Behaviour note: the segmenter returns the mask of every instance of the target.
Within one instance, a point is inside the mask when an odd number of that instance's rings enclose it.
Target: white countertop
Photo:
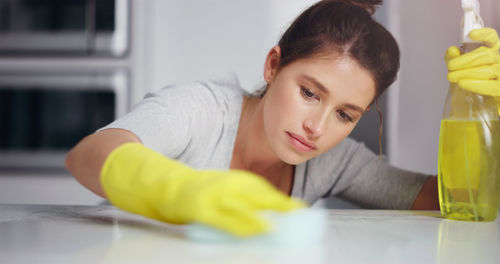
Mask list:
[[[442,219],[437,211],[332,210],[328,210],[328,226],[321,243],[309,245],[292,246],[264,245],[253,243],[205,243],[188,240],[184,237],[185,227],[166,224],[147,219],[118,210],[111,206],[18,205],[0,205],[0,263],[219,263],[384,263],[500,263],[500,221],[485,223],[475,223],[454,221]]]

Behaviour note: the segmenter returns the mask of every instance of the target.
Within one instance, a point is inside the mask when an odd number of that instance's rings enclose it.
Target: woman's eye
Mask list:
[[[308,89],[304,87],[301,87],[301,92],[303,96],[307,99],[314,99],[319,100],[318,96],[317,96],[312,92]]]
[[[343,111],[341,110],[339,110],[338,113],[342,121],[347,122],[353,122],[353,118],[352,118],[347,114]]]

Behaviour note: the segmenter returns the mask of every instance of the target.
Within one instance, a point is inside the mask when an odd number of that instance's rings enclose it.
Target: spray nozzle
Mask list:
[[[462,38],[461,43],[475,43],[476,41],[471,40],[468,36],[471,30],[480,28],[484,27],[484,23],[479,14],[480,12],[480,6],[478,0],[462,0],[462,8],[464,12],[464,15],[462,19],[461,26],[462,31],[461,34]]]

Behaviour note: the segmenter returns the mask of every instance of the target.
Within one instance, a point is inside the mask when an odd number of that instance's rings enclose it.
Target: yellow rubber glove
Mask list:
[[[484,42],[485,46],[480,47],[468,53],[462,55],[458,47],[453,46],[448,49],[445,55],[445,59],[449,71],[448,76],[448,80],[452,83],[458,83],[458,86],[466,90],[483,95],[494,96],[498,106],[500,115],[500,55],[499,51],[500,47],[500,41],[497,32],[491,28],[483,28],[473,30],[468,34],[472,40]]]
[[[211,170],[194,170],[179,162],[170,159],[138,143],[126,143],[113,151],[106,160],[101,171],[101,184],[110,202],[121,209],[162,221],[177,224],[185,224],[193,222],[201,223],[227,231],[237,236],[244,237],[256,235],[270,230],[271,225],[259,216],[259,211],[265,210],[288,211],[304,207],[304,203],[282,194],[263,178],[249,172],[238,170],[221,171]]]

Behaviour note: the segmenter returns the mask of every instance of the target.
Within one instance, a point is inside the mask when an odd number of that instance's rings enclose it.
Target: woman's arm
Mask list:
[[[128,142],[134,142],[141,143],[138,137],[133,133],[127,130],[121,129],[106,129],[88,136],[81,140],[68,154],[66,158],[65,164],[70,173],[84,186],[99,196],[106,198],[100,183],[100,175],[101,169],[106,159],[111,152],[119,146]]]
[[[417,196],[411,208],[413,210],[440,210],[439,204],[438,185],[436,176],[430,176],[426,181],[423,186],[421,190]]]
[[[241,237],[251,236],[268,231],[273,226],[258,214],[263,210],[273,210],[283,212],[304,207],[304,204],[281,193],[260,176],[244,171],[232,170],[228,171],[206,170],[197,170],[146,147],[140,143],[138,137],[131,132],[120,129],[107,129],[85,138],[67,155],[66,166],[80,183],[97,194],[108,199],[113,205],[126,211],[174,224],[182,224],[197,222],[221,229]]]

